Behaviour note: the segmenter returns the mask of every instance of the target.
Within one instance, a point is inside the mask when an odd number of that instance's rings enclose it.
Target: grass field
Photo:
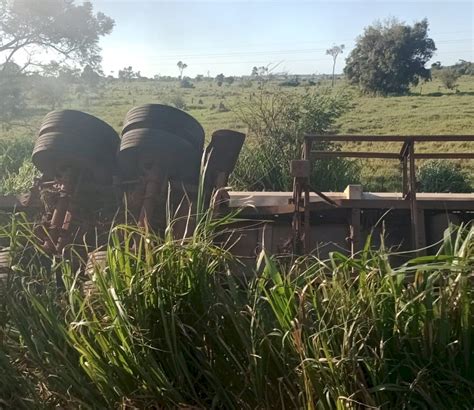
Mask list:
[[[256,267],[249,267],[248,283],[242,283],[234,270],[242,264],[223,247],[216,246],[214,239],[233,220],[203,217],[188,240],[173,240],[171,234],[162,239],[131,227],[117,226],[110,234],[106,268],[96,265],[89,288],[68,258],[50,260],[34,243],[31,227],[18,217],[0,230],[0,240],[10,244],[7,253],[12,261],[0,302],[0,407],[20,409],[80,408],[89,409],[140,409],[144,408],[215,409],[470,409],[474,406],[474,354],[473,273],[474,228],[467,225],[446,235],[436,256],[414,259],[400,267],[391,266],[389,250],[366,248],[352,259],[336,251],[324,262],[311,255],[294,261],[274,259],[262,253]]]
[[[90,90],[74,84],[66,87],[60,107],[83,110],[99,117],[111,124],[119,132],[126,113],[133,106],[145,103],[185,104],[187,111],[201,122],[208,137],[214,129],[228,128],[246,131],[233,111],[237,105],[243,102],[250,104],[258,90],[258,82],[237,79],[232,85],[225,84],[220,87],[212,80],[194,81],[194,88],[188,89],[179,88],[179,83],[171,81],[109,81]],[[458,92],[446,90],[437,79],[413,88],[410,95],[397,97],[374,97],[362,95],[353,87],[348,86],[344,80],[338,79],[335,92],[343,90],[352,96],[352,108],[340,118],[334,131],[340,133],[365,134],[474,134],[474,76],[464,76],[459,79]],[[33,139],[43,115],[52,109],[51,104],[45,104],[43,99],[31,96],[28,99],[24,117],[13,126],[4,126],[0,131],[0,139],[8,139],[16,137]],[[368,160],[363,163],[362,175],[393,175],[398,173],[398,164]],[[467,143],[434,143],[418,147],[423,151],[474,151]],[[310,86],[304,80],[299,87],[281,87],[275,82],[270,82],[265,85],[268,92],[302,93]],[[360,143],[350,148],[358,150],[378,149],[385,151],[395,150],[399,148],[389,144]],[[474,170],[474,161],[465,161],[462,165],[471,175]],[[310,88],[318,90],[330,84],[323,82]]]

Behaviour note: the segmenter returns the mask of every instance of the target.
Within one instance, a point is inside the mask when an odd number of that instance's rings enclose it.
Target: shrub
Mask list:
[[[184,110],[188,109],[187,108],[186,102],[182,95],[177,93],[173,94],[169,97],[168,103],[179,109]]]
[[[194,86],[191,81],[187,78],[185,78],[180,81],[180,88],[183,88],[190,89],[194,88]]]
[[[460,78],[461,74],[455,70],[451,68],[445,68],[440,70],[439,77],[444,87],[450,90],[456,89],[458,85],[456,82]]]
[[[0,175],[4,176],[8,174],[17,172],[26,160],[30,158],[34,146],[34,142],[31,138],[26,138],[4,139],[0,139]]]
[[[457,192],[461,193],[466,192],[472,192],[472,187],[467,176],[459,167],[452,163],[444,161],[430,160],[421,166],[418,173],[418,178],[421,192]]]
[[[299,80],[296,78],[288,80],[287,80],[280,83],[278,85],[282,87],[298,87],[300,84]]]
[[[242,103],[234,109],[238,117],[247,127],[251,142],[243,150],[231,179],[231,184],[235,189],[252,190],[292,190],[292,180],[290,173],[290,161],[301,157],[301,147],[304,133],[327,133],[332,129],[337,118],[349,108],[349,97],[344,94],[332,94],[328,89],[320,93],[307,91],[304,95],[293,92],[267,92],[264,87],[253,96],[251,101]],[[321,190],[341,190],[349,183],[359,182],[359,163],[342,159],[314,161],[311,178],[311,184]],[[325,143],[318,146],[327,150],[339,149],[336,144]]]
[[[26,92],[27,88],[25,84],[26,80],[24,75],[19,73],[15,64],[11,63],[11,66],[4,67],[0,64],[0,121],[10,121],[15,118],[20,116],[26,105]]]
[[[19,194],[27,192],[31,189],[34,183],[34,179],[39,176],[39,172],[34,166],[32,162],[28,159],[20,167],[17,172],[10,172],[4,176],[0,182],[0,194]]]

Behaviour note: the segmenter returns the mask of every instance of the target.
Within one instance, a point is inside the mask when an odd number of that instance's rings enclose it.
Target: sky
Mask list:
[[[424,18],[428,19],[430,27],[429,35],[434,39],[438,50],[432,61],[440,61],[444,65],[452,64],[461,59],[474,61],[474,1],[404,0],[393,2],[380,0],[324,1],[284,1],[258,0],[254,1],[148,0],[92,0],[96,11],[101,11],[115,20],[116,25],[112,33],[101,40],[104,73],[117,75],[119,69],[130,65],[143,75],[151,77],[155,75],[178,76],[177,62],[181,60],[188,65],[183,74],[192,77],[198,74],[215,76],[220,73],[227,75],[249,75],[253,66],[271,65],[275,72],[286,72],[290,74],[315,74],[331,73],[333,59],[325,54],[326,49],[335,44],[345,44],[344,53],[338,61],[336,72],[342,72],[345,59],[365,27],[376,21],[394,17],[411,24]]]

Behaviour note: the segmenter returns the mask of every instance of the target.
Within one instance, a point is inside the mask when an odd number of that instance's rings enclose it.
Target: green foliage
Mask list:
[[[176,93],[169,97],[168,103],[175,107],[176,108],[183,110],[185,110],[187,109],[187,105],[185,100],[182,94],[178,93]]]
[[[17,194],[27,192],[32,187],[35,175],[37,177],[37,172],[30,160],[31,153],[33,148],[33,141],[26,138],[18,138],[11,141],[0,140],[0,194]]]
[[[423,164],[419,169],[418,176],[421,191],[426,192],[456,192],[461,193],[474,191],[467,176],[459,167],[454,164],[444,161],[431,160]]]
[[[459,72],[452,68],[445,68],[440,70],[438,76],[442,83],[444,87],[450,90],[456,89],[458,86],[457,81],[460,77],[461,75]]]
[[[407,93],[411,84],[417,85],[420,79],[428,81],[431,77],[430,70],[425,68],[425,64],[431,59],[436,49],[434,41],[428,37],[428,21],[425,19],[410,26],[395,20],[391,20],[383,24],[377,23],[366,28],[363,35],[358,38],[356,45],[349,55],[344,72],[351,83],[357,84],[364,92],[386,94],[400,94]]]
[[[269,92],[264,88],[249,102],[238,105],[234,110],[239,118],[247,127],[251,142],[246,146],[241,154],[237,165],[232,175],[231,184],[235,189],[252,190],[269,190],[284,191],[293,189],[289,166],[291,160],[301,158],[301,149],[304,133],[326,133],[332,129],[336,120],[349,108],[349,96],[345,94],[334,94],[327,90],[320,93],[308,91],[304,94],[279,92],[277,91]],[[357,183],[359,170],[357,163],[341,159],[316,162],[313,167],[311,182],[317,189],[330,190],[343,189],[350,182]],[[324,149],[338,149],[335,144],[325,142]]]
[[[181,89],[182,88],[186,88],[190,89],[194,88],[194,86],[192,82],[191,82],[189,78],[185,78],[181,80],[179,85]]]
[[[260,78],[238,80],[230,87],[216,87],[213,78],[206,78],[199,82],[193,81],[195,89],[181,89],[176,78],[162,77],[153,82],[137,81],[128,82],[115,79],[102,79],[100,92],[79,80],[67,89],[64,107],[86,111],[106,121],[120,131],[126,113],[132,105],[153,102],[172,103],[174,94],[179,93],[186,104],[186,110],[200,121],[208,135],[218,128],[229,128],[246,132],[246,125],[239,118],[234,108],[243,103],[250,105],[258,101]],[[472,134],[472,107],[474,103],[474,77],[465,75],[458,79],[458,93],[451,92],[443,88],[435,73],[432,81],[413,88],[408,96],[375,97],[354,92],[352,96],[352,109],[345,112],[335,121],[334,130],[340,133],[377,135],[392,134],[410,135],[427,134]],[[16,144],[16,139],[25,139],[30,144],[48,107],[34,97],[31,82],[34,76],[27,76],[22,98],[26,105],[26,109],[20,108],[11,120],[0,123],[0,146],[8,141]],[[398,161],[364,160],[362,170],[368,175],[361,182],[371,182],[378,180],[377,185],[386,189],[391,189],[390,179],[395,177],[394,184],[401,180]],[[272,93],[303,95],[308,92],[305,81],[298,87],[278,87],[279,80],[268,80],[265,85],[266,91]],[[426,143],[426,151],[437,152],[470,151],[468,144],[439,143]],[[368,142],[352,145],[346,148],[362,151],[380,150],[381,144]],[[474,161],[462,161],[459,165],[469,174],[474,173]],[[345,80],[336,81],[334,91],[337,95],[348,86]],[[383,144],[383,150],[399,152],[398,144]],[[330,78],[320,78],[321,91],[330,85]],[[246,143],[249,149],[257,144],[251,132]],[[216,109],[221,101],[232,111],[220,112]],[[24,158],[30,157],[31,152],[25,152]],[[315,86],[310,91],[319,91]],[[364,171],[370,168],[370,174]],[[201,99],[203,104],[197,103]]]
[[[9,122],[14,119],[17,118],[25,107],[26,103],[25,92],[25,85],[26,79],[24,75],[20,72],[20,68],[14,63],[7,63],[9,64],[0,65],[0,121]]]
[[[50,110],[54,110],[61,107],[66,97],[68,90],[68,84],[60,79],[51,77],[41,77],[37,76],[32,83],[32,93],[39,105],[45,106]]]
[[[11,386],[3,400],[7,405],[34,398],[34,392],[27,386],[36,386],[43,407],[104,408],[320,408],[471,408],[474,404],[474,316],[472,306],[474,283],[470,277],[473,268],[474,230],[471,226],[449,231],[437,255],[411,260],[399,268],[391,267],[386,249],[371,250],[370,243],[353,259],[336,252],[326,261],[310,257],[299,259],[291,266],[280,265],[263,253],[259,260],[259,273],[243,285],[235,274],[238,263],[226,249],[213,244],[215,228],[223,230],[231,222],[204,218],[192,239],[175,241],[170,234],[163,239],[128,227],[119,226],[111,234],[111,241],[107,249],[107,268],[95,266],[90,291],[83,290],[83,280],[68,260],[55,261],[46,269],[48,258],[35,249],[28,225],[16,217],[1,235],[9,240],[14,266],[5,300],[9,321],[0,328],[0,389]],[[62,278],[65,287],[58,287],[56,277]]]
[[[474,63],[472,62],[467,61],[463,60],[459,60],[459,62],[455,64],[450,68],[454,69],[459,75],[474,75]]]
[[[125,67],[118,72],[118,78],[125,81],[130,81],[133,79],[137,79],[141,77],[140,71],[134,72],[132,66],[127,66],[129,67]]]
[[[10,63],[15,54],[21,50],[26,54],[31,56],[38,48],[46,49],[59,54],[63,58],[71,59],[81,64],[88,64],[93,67],[99,66],[101,60],[99,44],[100,37],[109,34],[113,29],[114,21],[102,13],[93,14],[93,5],[89,2],[77,5],[73,1],[53,0],[46,1],[28,0],[0,0],[0,54]]]
[[[10,140],[0,140],[0,175],[4,176],[9,173],[17,172],[26,160],[30,158],[33,149],[34,143],[31,139],[26,138],[17,138]]]
[[[282,82],[278,84],[280,87],[298,87],[300,84],[299,80],[295,77],[295,78],[283,81]]]
[[[17,172],[9,172],[3,175],[3,177],[0,181],[0,194],[20,194],[29,192],[33,185],[35,177],[39,177],[39,173],[31,161],[27,160],[20,166]]]

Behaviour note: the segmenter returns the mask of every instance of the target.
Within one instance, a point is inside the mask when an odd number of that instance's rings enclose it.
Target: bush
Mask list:
[[[451,68],[445,68],[440,70],[439,77],[444,87],[450,90],[456,89],[458,85],[456,82],[460,78],[461,74],[455,70]]]
[[[430,160],[421,166],[418,173],[418,179],[421,192],[456,192],[461,193],[472,192],[472,186],[471,186],[468,178],[460,168],[454,164],[444,161]]]
[[[187,78],[185,78],[180,81],[180,88],[190,89],[194,88],[194,86],[191,81]]]
[[[4,176],[8,174],[17,172],[26,160],[30,158],[34,146],[34,142],[31,138],[26,138],[4,139],[0,139],[0,176]]]
[[[297,78],[295,78],[293,79],[287,80],[280,83],[278,85],[282,87],[297,87],[301,84],[300,83]]]
[[[10,69],[8,68],[3,71],[3,65],[0,65],[0,121],[8,122],[20,116],[26,105],[26,92],[27,88],[25,84],[26,80],[25,76],[14,69]]]
[[[170,97],[168,103],[177,108],[182,110],[186,110],[187,108],[186,102],[182,95],[177,93],[176,93],[171,96]]]
[[[328,90],[318,93],[308,91],[304,94],[282,91],[269,93],[263,87],[250,101],[242,103],[235,108],[236,115],[247,126],[250,141],[241,154],[231,178],[232,188],[246,190],[267,190],[286,191],[292,189],[293,180],[290,174],[290,161],[301,157],[301,148],[304,133],[327,133],[332,129],[337,118],[349,108],[349,97],[344,94],[333,94]],[[347,184],[359,182],[359,167],[357,162],[340,159],[313,162],[311,183],[317,189],[334,191],[344,189]],[[334,143],[325,143],[316,148],[331,150],[339,149]]]
[[[34,183],[34,179],[39,176],[39,172],[34,166],[32,162],[28,158],[22,165],[17,172],[11,172],[3,176],[2,180],[0,182],[0,194],[19,194],[29,192],[32,187]]]
[[[0,194],[15,194],[27,192],[32,186],[37,173],[30,159],[34,144],[34,141],[28,138],[17,138],[12,140],[0,140]]]

